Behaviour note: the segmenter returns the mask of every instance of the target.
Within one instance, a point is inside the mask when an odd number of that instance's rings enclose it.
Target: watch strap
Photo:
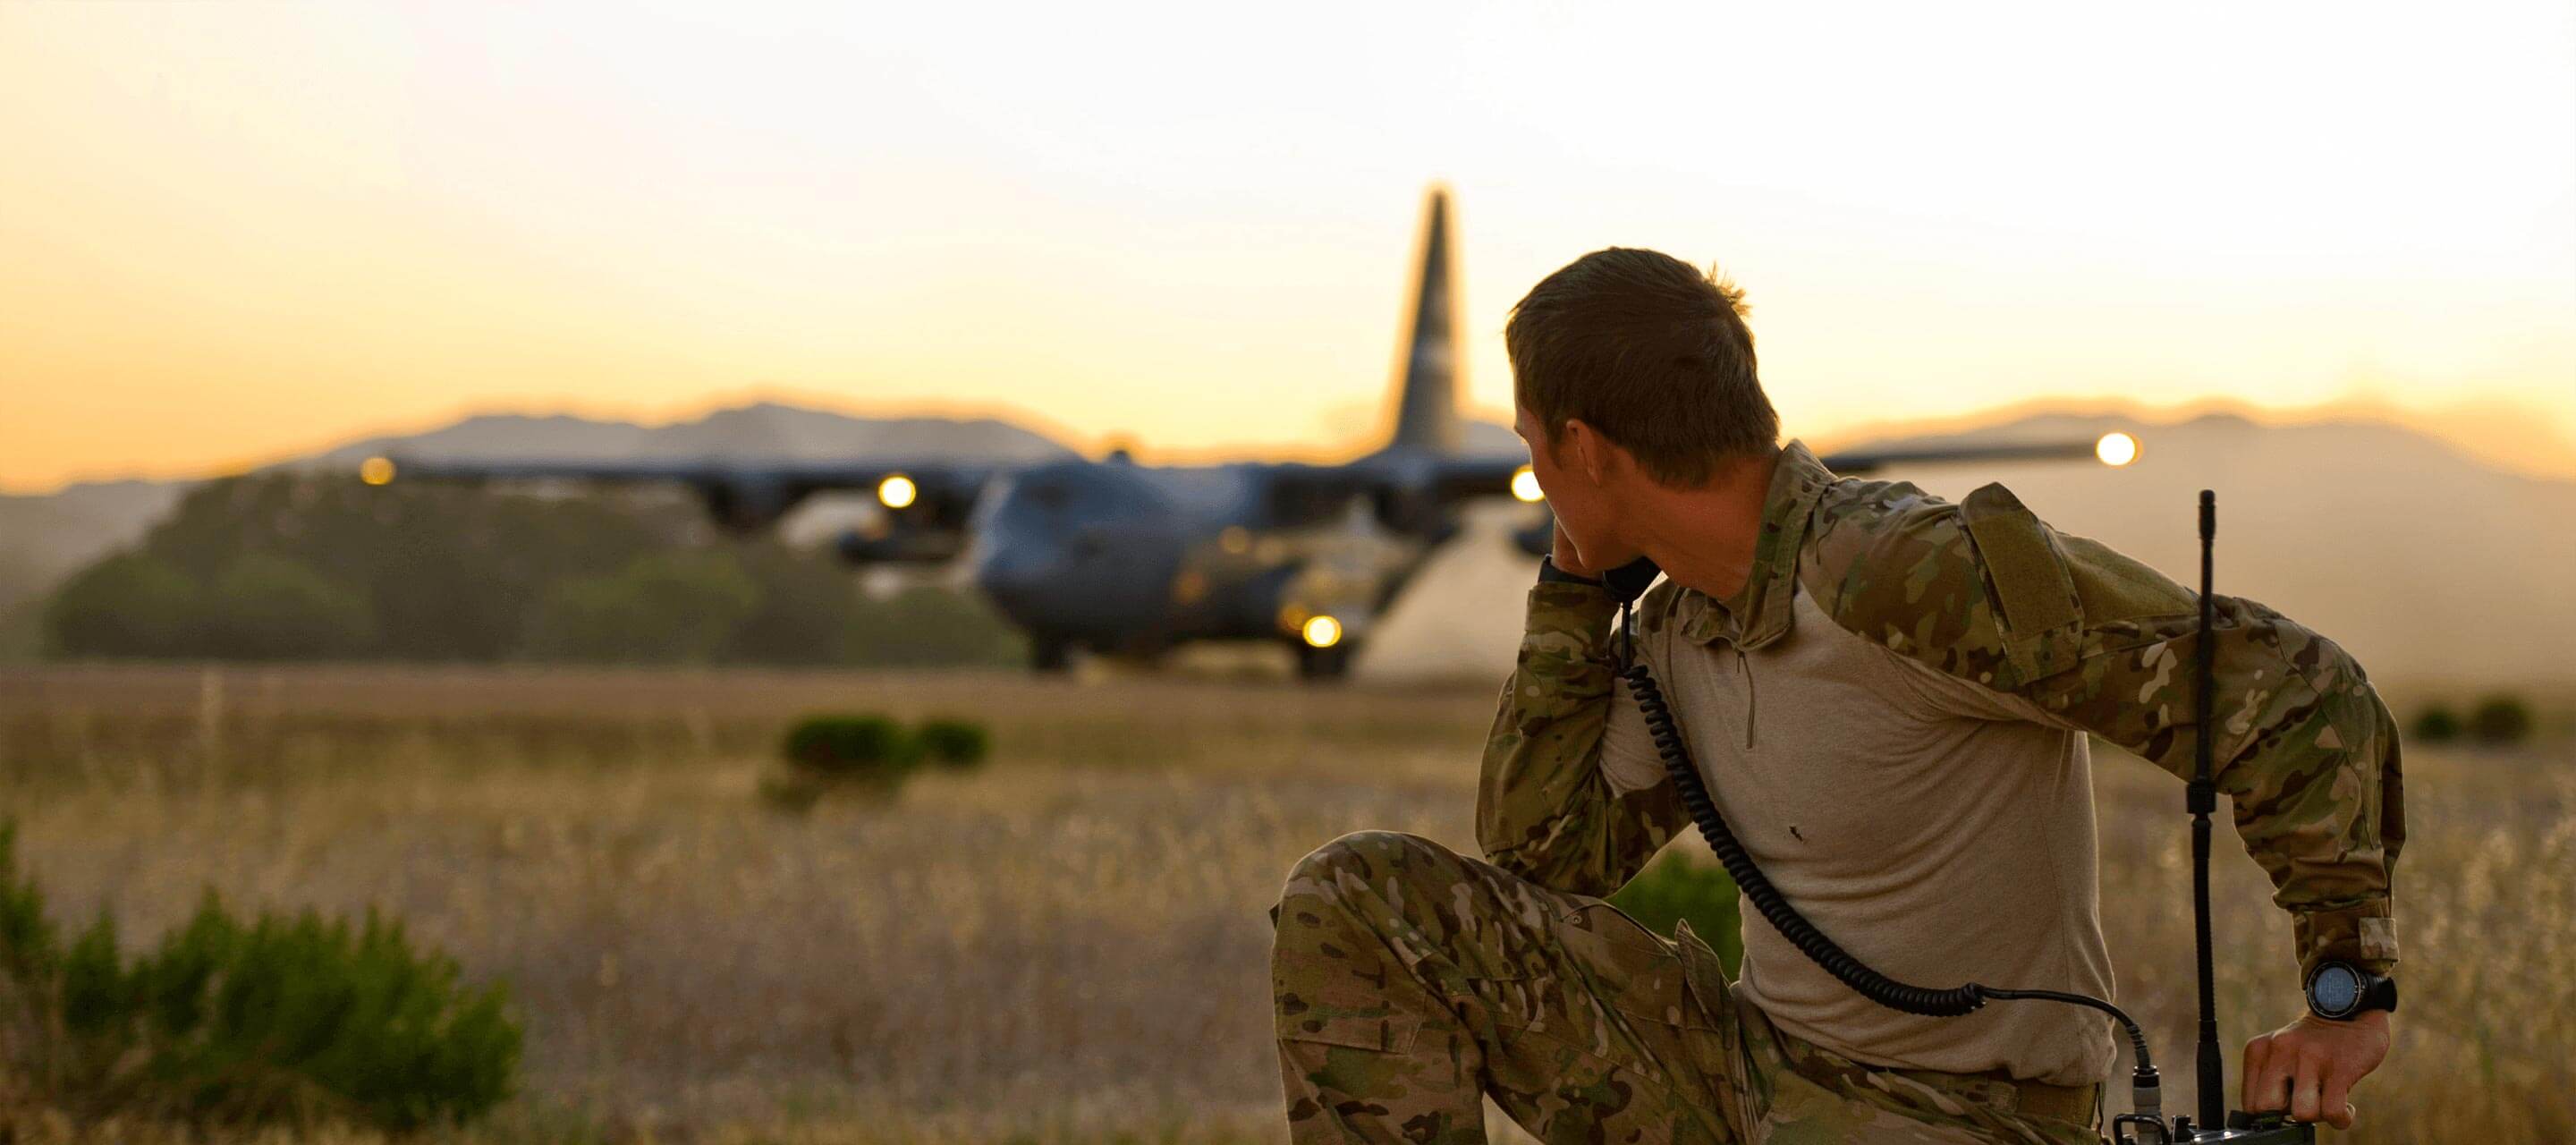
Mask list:
[[[2392,1013],[2397,1009],[2398,992],[2396,980],[2392,977],[2369,974],[2365,973],[2365,988],[2360,1006],[2360,1010],[2381,1010]]]

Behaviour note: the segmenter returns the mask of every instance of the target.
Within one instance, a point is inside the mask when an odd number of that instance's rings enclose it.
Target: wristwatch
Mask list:
[[[2305,983],[2306,1002],[2311,1012],[2322,1019],[2347,1022],[2365,1010],[2395,1011],[2397,1001],[2397,989],[2394,979],[2367,972],[2350,963],[2338,960],[2328,960],[2319,963],[2309,974]]]

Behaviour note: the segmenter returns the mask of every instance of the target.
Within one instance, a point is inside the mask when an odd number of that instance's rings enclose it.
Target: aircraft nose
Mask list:
[[[1064,567],[1062,555],[1051,547],[1024,543],[986,546],[972,571],[973,580],[1003,611],[1025,622],[1035,615],[1050,589],[1062,590]]]
[[[976,584],[998,609],[1027,628],[1108,640],[1122,639],[1157,626],[1168,606],[1169,586],[1178,564],[1178,546],[1158,528],[1119,528],[1097,525],[1043,538],[1001,532],[991,537],[971,571]]]

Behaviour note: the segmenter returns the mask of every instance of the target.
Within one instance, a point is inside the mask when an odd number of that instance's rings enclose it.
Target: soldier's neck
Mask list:
[[[1635,523],[1644,536],[1638,546],[1672,581],[1721,601],[1736,595],[1750,578],[1774,464],[1772,458],[1747,458],[1735,460],[1710,484],[1690,489],[1657,488],[1644,499]]]

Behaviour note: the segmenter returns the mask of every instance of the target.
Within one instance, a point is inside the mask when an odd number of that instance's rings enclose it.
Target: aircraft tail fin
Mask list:
[[[1395,421],[1390,448],[1409,447],[1440,455],[1457,454],[1464,441],[1458,410],[1457,377],[1460,365],[1446,188],[1435,185],[1427,197],[1409,333],[1400,369]]]

